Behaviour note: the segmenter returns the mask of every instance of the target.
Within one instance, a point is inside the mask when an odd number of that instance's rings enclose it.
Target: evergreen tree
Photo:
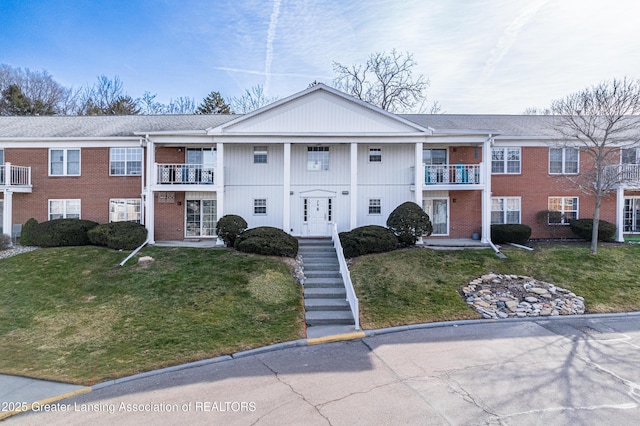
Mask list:
[[[230,114],[230,107],[222,97],[218,91],[212,91],[208,96],[204,98],[203,102],[198,106],[197,110],[197,114]]]

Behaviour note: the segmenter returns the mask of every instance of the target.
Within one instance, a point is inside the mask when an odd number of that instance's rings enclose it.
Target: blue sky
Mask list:
[[[438,101],[446,113],[494,113],[519,114],[528,106],[547,107],[552,100],[607,79],[624,76],[640,78],[640,26],[637,22],[637,3],[631,0],[596,1],[588,0],[234,0],[0,0],[0,63],[49,72],[61,84],[76,87],[93,83],[98,75],[119,76],[128,94],[138,98],[146,91],[157,94],[162,103],[183,95],[199,101],[214,89],[225,97],[240,96],[244,90],[261,83],[270,96],[285,97],[306,88],[314,79],[329,84],[333,78],[332,61],[347,65],[364,62],[371,52],[395,50],[412,53],[418,64],[414,71],[430,78],[429,99]]]

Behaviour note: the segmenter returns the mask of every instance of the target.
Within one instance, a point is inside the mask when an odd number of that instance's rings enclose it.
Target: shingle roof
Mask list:
[[[557,136],[552,127],[554,121],[558,119],[558,116],[531,115],[465,115],[443,114],[401,114],[400,116],[424,127],[431,127],[437,131],[468,130],[486,131],[504,136]]]
[[[107,137],[132,136],[136,133],[172,131],[198,131],[221,125],[238,117],[238,115],[132,115],[130,116],[18,116],[0,117],[0,138],[22,138]],[[424,127],[431,127],[437,131],[457,131],[472,130],[498,134],[502,136],[553,136],[552,121],[558,118],[554,116],[526,115],[463,115],[441,114],[401,114],[398,116]]]
[[[18,138],[97,137],[134,136],[134,132],[184,131],[203,130],[220,125],[237,117],[237,115],[132,115],[128,116],[14,116],[0,117],[0,138]]]

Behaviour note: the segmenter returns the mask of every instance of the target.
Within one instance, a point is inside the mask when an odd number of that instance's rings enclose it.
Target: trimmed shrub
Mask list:
[[[225,215],[216,223],[216,231],[218,238],[221,238],[228,247],[233,247],[238,236],[247,229],[248,224],[243,218],[237,215]]]
[[[236,238],[234,247],[239,251],[264,255],[295,257],[298,251],[298,243],[297,239],[278,228],[264,226],[250,229],[243,232]]]
[[[11,245],[11,238],[10,236],[6,234],[0,233],[0,251],[8,249]]]
[[[531,236],[532,230],[528,225],[520,224],[499,224],[495,225],[491,225],[491,240],[495,243],[508,243],[525,244]]]
[[[24,246],[36,246],[35,234],[36,234],[38,226],[38,222],[35,218],[31,218],[23,225],[20,238],[20,244]]]
[[[372,253],[379,253],[395,250],[398,244],[398,240],[394,234],[388,229],[384,227],[375,225],[370,225],[357,228],[347,232],[343,232],[339,234],[341,243],[345,257],[350,258]]]
[[[99,225],[97,223],[89,220],[71,219],[57,219],[40,223],[35,227],[28,238],[29,244],[41,247],[72,246],[76,246],[89,245],[88,231]]]
[[[397,238],[400,245],[406,247],[415,245],[416,241],[421,237],[431,235],[433,228],[429,217],[420,206],[413,202],[405,202],[397,207],[389,216],[386,223],[387,226]]]
[[[138,247],[146,241],[147,237],[147,231],[144,225],[132,222],[112,222],[114,223],[102,224],[97,226],[88,232],[88,237],[92,245],[103,246],[117,250],[132,250]]]
[[[590,241],[592,239],[593,223],[593,218],[587,218],[585,219],[570,220],[570,228],[573,233],[580,238]],[[612,223],[600,219],[598,229],[598,241],[608,241],[613,240],[616,233],[616,226]]]

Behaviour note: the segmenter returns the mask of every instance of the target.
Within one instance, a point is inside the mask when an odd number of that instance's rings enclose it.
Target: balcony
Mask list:
[[[481,164],[462,164],[450,165],[424,165],[424,186],[444,186],[453,187],[456,189],[465,189],[460,186],[469,186],[473,189],[479,189],[478,187],[482,185]]]
[[[29,167],[12,165],[8,162],[0,165],[0,188],[5,189],[10,189],[14,192],[32,192],[31,175],[31,168]]]
[[[215,166],[190,164],[156,164],[155,185],[171,187],[186,185],[186,186],[203,185],[210,186],[214,185],[216,181],[215,174]]]
[[[636,188],[640,187],[640,164],[619,164],[621,165],[605,166],[605,176],[606,182],[615,182],[619,183],[623,186]]]

